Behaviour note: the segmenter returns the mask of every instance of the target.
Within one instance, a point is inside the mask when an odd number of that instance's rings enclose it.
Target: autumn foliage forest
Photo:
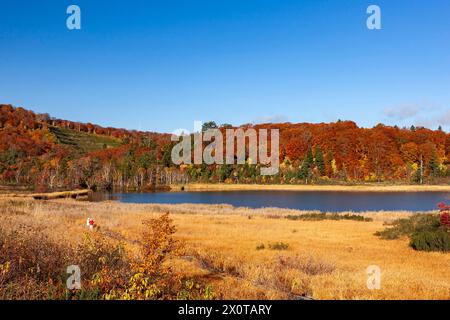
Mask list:
[[[448,183],[450,175],[450,134],[443,131],[418,127],[400,128],[380,124],[372,128],[361,128],[351,121],[315,124],[305,123],[294,124],[290,123],[274,124],[242,125],[244,129],[250,127],[280,130],[280,172],[273,176],[260,176],[258,166],[249,161],[244,165],[187,165],[175,166],[171,160],[172,141],[169,134],[135,131],[100,126],[89,123],[81,123],[52,118],[47,114],[38,114],[20,107],[0,104],[0,183],[6,185],[19,185],[41,190],[81,187],[105,189],[119,188],[130,189],[150,189],[175,183],[199,182],[300,184],[309,183],[319,184],[377,182],[392,183]],[[210,126],[215,127],[215,123],[209,122]]]

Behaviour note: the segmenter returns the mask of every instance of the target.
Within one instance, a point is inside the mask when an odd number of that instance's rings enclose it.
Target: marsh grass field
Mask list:
[[[168,213],[176,229],[173,237],[183,245],[182,253],[168,259],[164,263],[169,265],[173,273],[179,275],[178,279],[187,279],[207,290],[196,298],[232,299],[450,299],[450,254],[435,252],[420,252],[412,249],[407,238],[384,240],[374,234],[386,228],[385,223],[400,218],[410,217],[412,212],[382,212],[342,213],[350,219],[298,219],[302,214],[314,215],[318,213],[285,209],[269,208],[258,209],[238,208],[227,205],[200,205],[188,204],[170,205],[148,204],[128,204],[109,201],[95,203],[70,199],[40,201],[29,198],[17,198],[3,197],[0,201],[0,230],[4,233],[19,227],[30,230],[29,235],[42,235],[57,246],[73,247],[82,242],[87,232],[100,237],[113,244],[121,244],[130,260],[139,255],[142,244],[140,236],[145,227],[141,222]],[[381,288],[377,290],[368,290],[366,268],[374,264],[381,268]],[[87,231],[86,222],[87,217],[93,218],[98,226],[94,232]],[[9,286],[9,295],[15,287],[0,279],[3,297],[8,299],[5,288]],[[46,254],[30,259],[30,265],[43,265]],[[31,298],[24,290],[22,296],[18,291],[14,298]],[[3,280],[5,280],[5,262],[2,256]],[[168,298],[187,298],[179,294]],[[64,269],[56,271],[63,273]]]

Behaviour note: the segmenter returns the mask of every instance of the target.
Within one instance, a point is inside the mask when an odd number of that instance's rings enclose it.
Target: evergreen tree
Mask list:
[[[172,166],[173,162],[172,161],[171,152],[173,145],[174,144],[169,144],[165,146],[164,145],[162,152],[161,164],[165,167],[169,167]]]
[[[316,146],[315,151],[315,164],[319,171],[321,176],[324,176],[325,174],[325,164],[323,154],[321,149],[320,146]]]
[[[306,179],[308,177],[309,173],[309,167],[307,163],[306,159],[305,159],[300,167],[298,174],[298,178],[302,179]]]
[[[217,122],[211,121],[207,122],[202,125],[202,132],[204,132],[210,129],[217,129],[218,127],[216,123]]]
[[[231,176],[233,169],[232,165],[227,164],[223,164],[219,166],[218,167],[218,174],[219,182],[223,182],[224,181]]]
[[[309,148],[307,152],[306,159],[308,167],[308,168],[312,168],[311,167],[314,163],[314,158],[311,148]]]
[[[303,161],[299,171],[298,176],[301,179],[306,179],[309,177],[310,171],[311,168],[314,163],[314,159],[311,148],[309,148],[307,153]]]
[[[439,176],[439,164],[437,158],[436,153],[433,153],[432,157],[429,162],[428,167],[430,174],[432,177],[436,177]]]
[[[155,159],[154,155],[147,152],[143,154],[138,158],[138,163],[140,168],[142,168],[146,170],[149,168],[150,168],[151,164],[155,162],[156,159]]]

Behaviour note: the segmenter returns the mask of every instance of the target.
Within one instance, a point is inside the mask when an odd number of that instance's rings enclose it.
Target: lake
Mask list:
[[[399,210],[418,211],[436,210],[438,202],[449,201],[450,193],[442,192],[346,192],[324,191],[229,191],[185,192],[125,193],[101,194],[94,196],[98,199],[114,199],[126,203],[148,203],[171,204],[189,203],[216,204],[228,204],[238,207],[248,207],[252,208],[273,207],[307,210],[315,210],[337,212],[350,210],[355,211],[373,211],[384,210],[395,211]]]

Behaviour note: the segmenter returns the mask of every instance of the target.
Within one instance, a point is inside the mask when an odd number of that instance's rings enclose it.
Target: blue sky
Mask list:
[[[47,112],[59,118],[125,128],[170,132],[177,128],[192,129],[194,119],[236,124],[268,121],[327,122],[343,119],[355,120],[361,126],[370,127],[379,123],[406,125],[417,124],[435,128],[439,125],[450,130],[450,0],[398,0],[392,1],[326,0],[216,0],[104,1],[100,0],[42,1],[2,0],[0,4],[0,102],[26,107],[38,112]],[[82,30],[70,31],[66,28],[66,9],[72,3],[81,7]],[[371,4],[379,5],[382,12],[382,30],[368,30],[366,26],[366,9]]]

